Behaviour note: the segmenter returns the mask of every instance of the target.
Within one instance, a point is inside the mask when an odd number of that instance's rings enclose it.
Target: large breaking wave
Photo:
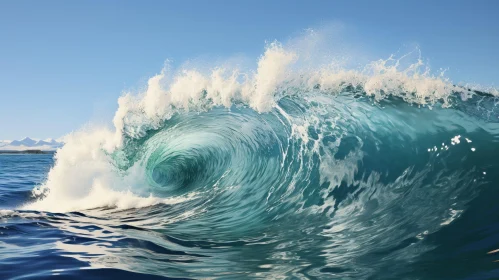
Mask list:
[[[419,241],[458,218],[483,185],[498,183],[487,177],[497,164],[499,128],[495,92],[484,93],[455,85],[441,74],[434,76],[419,58],[413,64],[401,63],[404,58],[373,61],[360,69],[346,69],[328,62],[312,67],[301,67],[301,53],[275,42],[267,46],[254,71],[244,71],[234,68],[216,67],[207,72],[195,69],[165,70],[150,79],[145,90],[137,94],[128,93],[122,96],[111,128],[87,128],[67,136],[65,146],[56,153],[56,165],[50,171],[46,182],[34,190],[35,199],[21,208],[29,210],[57,212],[84,211],[113,220],[136,212],[135,226],[165,232],[170,236],[210,243],[182,249],[186,252],[216,256],[217,246],[227,254],[213,262],[200,258],[195,270],[180,266],[169,276],[181,276],[204,277],[203,268],[211,267],[210,273],[221,276],[228,272],[263,277],[282,275],[326,277],[338,273],[346,277],[366,277],[395,271],[395,264],[405,265],[430,248]],[[125,265],[127,270],[151,272],[153,264],[159,267],[172,264],[153,262],[139,266]],[[252,246],[260,256],[255,259],[254,252],[229,249],[238,242]],[[129,255],[109,249],[108,254]],[[243,257],[255,262],[242,262]]]

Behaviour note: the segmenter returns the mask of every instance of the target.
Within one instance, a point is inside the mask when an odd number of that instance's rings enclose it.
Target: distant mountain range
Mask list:
[[[27,137],[20,140],[12,140],[14,141],[6,140],[0,140],[0,150],[20,151],[23,150],[35,150],[50,151],[55,150],[62,147],[65,144],[61,141],[58,141],[54,139],[47,139],[41,140]]]

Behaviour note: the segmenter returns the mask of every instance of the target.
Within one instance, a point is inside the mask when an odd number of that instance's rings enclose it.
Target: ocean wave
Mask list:
[[[459,218],[481,187],[488,184],[486,173],[497,166],[486,154],[496,155],[499,127],[496,94],[492,91],[485,93],[473,88],[455,85],[441,74],[434,76],[420,59],[402,68],[404,57],[375,61],[360,69],[347,69],[327,63],[311,69],[300,67],[300,53],[276,43],[270,43],[259,60],[255,71],[244,72],[240,70],[217,67],[207,73],[192,68],[174,72],[165,70],[150,79],[145,90],[137,94],[128,93],[120,97],[112,129],[89,127],[66,136],[66,145],[57,151],[54,164],[45,183],[33,190],[34,199],[19,208],[24,210],[57,212],[81,211],[108,220],[127,218],[136,209],[141,228],[168,231],[169,235],[191,240],[219,242],[238,242],[245,240],[254,245],[280,243],[264,254],[272,263],[258,263],[259,278],[285,274],[300,275],[296,268],[315,262],[305,252],[311,248],[320,254],[322,266],[307,271],[308,275],[322,276],[341,272],[346,277],[363,277],[387,267],[388,262],[373,259],[378,255],[407,262],[430,248],[418,241]],[[225,258],[212,272],[223,274],[231,262]],[[123,256],[126,252],[102,249],[108,254]],[[193,247],[184,250],[200,253]],[[140,272],[140,267],[128,268]]]

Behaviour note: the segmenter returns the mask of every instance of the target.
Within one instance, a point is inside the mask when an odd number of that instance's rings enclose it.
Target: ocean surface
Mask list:
[[[207,74],[195,69],[165,70],[150,79],[144,92],[123,94],[111,127],[87,126],[67,136],[65,146],[52,155],[0,155],[0,279],[240,279],[499,279],[499,114],[497,93],[473,90],[455,85],[441,76],[432,76],[419,61],[405,67],[395,59],[375,61],[361,70],[348,70],[326,65],[313,69],[299,65],[300,54],[273,43],[258,60],[258,68],[252,72],[216,67]]]

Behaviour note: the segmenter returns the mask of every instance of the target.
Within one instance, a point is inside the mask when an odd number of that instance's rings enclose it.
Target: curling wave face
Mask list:
[[[65,214],[56,221],[67,231],[79,234],[71,223],[93,223],[102,229],[101,235],[85,232],[100,253],[76,254],[94,266],[110,266],[100,256],[121,260],[112,264],[131,271],[176,277],[207,277],[211,276],[268,277],[284,276],[329,278],[335,275],[345,278],[382,278],[400,276],[422,254],[433,248],[423,240],[460,217],[481,189],[497,182],[497,177],[484,176],[497,167],[499,130],[498,115],[493,94],[480,94],[454,85],[440,76],[431,76],[420,61],[403,70],[395,59],[375,62],[358,71],[338,69],[329,65],[306,71],[296,69],[300,55],[277,44],[271,44],[259,61],[257,70],[252,74],[242,74],[238,71],[217,68],[207,75],[193,70],[186,70],[173,77],[165,71],[150,79],[146,91],[138,95],[127,94],[120,98],[113,129],[87,129],[68,136],[67,143],[56,155],[56,162],[43,185],[34,190],[35,200],[21,207],[25,210],[60,212],[81,211],[79,215]],[[138,248],[139,254],[126,249],[125,239],[132,237],[152,245]],[[132,232],[108,225],[123,223],[138,229]],[[76,250],[71,245],[59,243],[61,250]],[[138,255],[148,255],[147,261],[141,260]]]

